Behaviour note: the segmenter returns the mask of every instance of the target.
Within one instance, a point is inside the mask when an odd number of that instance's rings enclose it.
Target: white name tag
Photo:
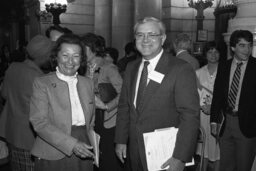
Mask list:
[[[159,72],[155,71],[151,71],[149,74],[149,79],[154,81],[160,84],[161,84],[162,81],[165,75]]]

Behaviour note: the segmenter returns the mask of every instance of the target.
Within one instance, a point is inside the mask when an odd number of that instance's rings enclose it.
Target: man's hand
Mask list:
[[[221,125],[217,123],[210,123],[211,131],[211,135],[215,137],[217,142],[219,141],[220,137],[219,138],[219,134],[221,127]]]
[[[169,166],[167,170],[168,171],[183,171],[185,166],[185,163],[180,160],[177,159],[173,157],[169,158],[161,167],[163,169],[168,166]]]
[[[78,141],[74,147],[73,149],[73,153],[77,156],[81,158],[91,157],[95,157],[94,156],[93,152],[90,151],[94,148],[91,146],[87,145],[87,144],[80,141]]]
[[[216,123],[210,123],[211,130],[211,134],[215,137],[217,137],[218,131],[218,124]]]
[[[115,150],[116,154],[122,163],[126,162],[123,160],[126,159],[127,145],[125,144],[116,144]]]

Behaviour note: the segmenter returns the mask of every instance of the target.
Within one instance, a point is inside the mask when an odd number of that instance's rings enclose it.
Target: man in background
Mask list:
[[[130,42],[125,45],[125,56],[118,61],[117,65],[119,69],[120,74],[121,72],[122,77],[126,69],[127,64],[130,62],[135,60],[140,57],[140,55],[135,46],[135,43],[134,42]]]
[[[181,33],[179,34],[178,34],[173,42],[173,46],[176,53],[176,57],[183,60],[187,62],[192,66],[194,70],[197,70],[200,66],[198,60],[189,53],[191,50],[191,41],[190,37],[186,34],[185,33]]]
[[[64,28],[58,25],[53,25],[55,26],[51,26],[46,30],[45,34],[47,38],[48,37],[51,40],[55,42],[60,36],[64,34],[69,34],[73,32],[67,28],[64,27]]]
[[[220,139],[220,171],[250,171],[255,156],[256,140],[256,111],[255,107],[256,101],[256,81],[255,77],[256,73],[256,59],[252,55],[253,36],[251,32],[247,30],[237,30],[232,33],[230,39],[230,51],[233,58],[229,60],[219,63],[217,74],[214,87],[210,121],[211,123],[211,131],[213,135]],[[218,132],[218,126],[222,124],[221,130]],[[224,121],[223,115],[225,117]],[[220,132],[220,135],[217,134]]]

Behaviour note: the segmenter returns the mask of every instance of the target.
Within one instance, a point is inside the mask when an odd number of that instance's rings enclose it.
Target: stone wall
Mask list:
[[[162,18],[165,23],[167,27],[167,37],[168,37],[167,41],[170,42],[176,35],[177,34],[181,32],[184,32],[190,35],[193,41],[196,41],[196,32],[197,22],[195,18],[197,14],[196,10],[192,8],[189,7],[188,4],[187,0],[163,0],[163,9]],[[203,22],[203,29],[207,30],[208,32],[208,40],[214,40],[214,36],[215,18],[213,14],[216,5],[214,0],[214,3],[212,7],[205,10],[204,13],[205,18]]]
[[[94,32],[95,10],[95,1],[93,0],[76,0],[73,2],[68,4],[66,12],[61,14],[60,17],[60,22],[61,22],[60,26],[65,27],[66,27],[71,30],[75,33],[81,35],[88,32]],[[53,24],[50,22],[41,22],[41,33],[44,34],[45,30],[50,26]],[[40,10],[43,11],[45,10],[45,5],[44,0],[40,0]]]

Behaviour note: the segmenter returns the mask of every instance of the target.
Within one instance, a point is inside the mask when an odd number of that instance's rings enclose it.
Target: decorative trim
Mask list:
[[[68,4],[69,3],[75,2],[75,0],[67,0]]]

